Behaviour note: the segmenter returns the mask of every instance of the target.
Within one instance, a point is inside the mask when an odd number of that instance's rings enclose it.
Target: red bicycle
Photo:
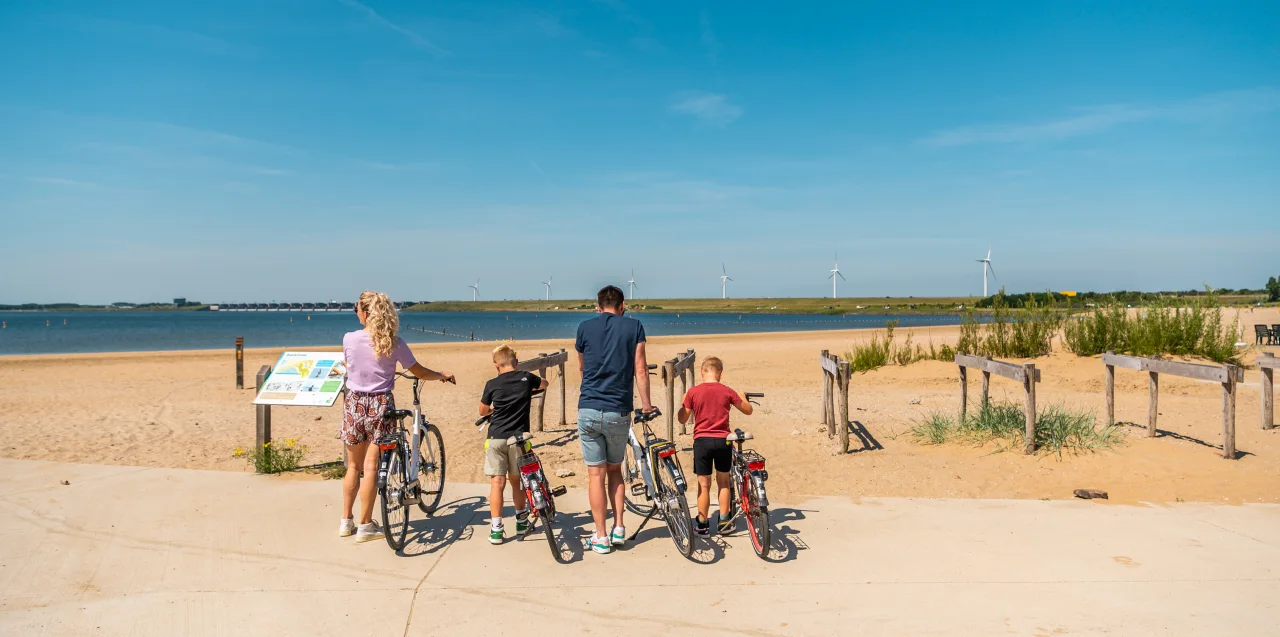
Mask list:
[[[743,441],[753,439],[752,434],[736,428],[726,439],[732,450],[731,478],[730,483],[731,494],[730,498],[744,515],[756,554],[763,559],[767,559],[771,540],[771,532],[765,483],[768,478],[765,458],[753,449],[743,449]],[[744,393],[746,399],[753,404],[760,405],[752,399],[763,398],[764,393]]]

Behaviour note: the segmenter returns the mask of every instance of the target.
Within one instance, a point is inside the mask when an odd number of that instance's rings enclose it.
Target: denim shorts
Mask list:
[[[589,466],[612,465],[620,465],[624,462],[626,445],[628,444],[631,421],[631,415],[581,408],[578,411],[577,424],[579,437],[585,463]]]

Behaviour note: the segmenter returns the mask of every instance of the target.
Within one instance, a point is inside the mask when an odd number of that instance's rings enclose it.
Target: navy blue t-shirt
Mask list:
[[[578,327],[575,349],[583,355],[583,378],[580,391],[579,408],[592,409],[623,414],[629,413],[633,407],[633,389],[636,345],[646,340],[642,324],[635,319],[602,312],[598,317],[582,322]]]

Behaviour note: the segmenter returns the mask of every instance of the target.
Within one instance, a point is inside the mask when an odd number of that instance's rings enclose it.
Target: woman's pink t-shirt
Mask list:
[[[404,340],[398,336],[390,356],[380,357],[375,354],[370,334],[363,329],[344,334],[343,349],[347,372],[347,388],[354,391],[370,393],[382,393],[391,391],[394,386],[397,363],[405,370],[418,363]]]

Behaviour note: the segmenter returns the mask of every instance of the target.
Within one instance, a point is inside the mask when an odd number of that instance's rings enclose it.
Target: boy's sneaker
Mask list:
[[[717,534],[724,535],[734,531],[733,516],[727,518],[722,517],[718,514]]]
[[[503,527],[492,527],[489,536],[489,542],[495,545],[499,545],[503,543],[505,539],[505,532]]]
[[[517,513],[516,520],[516,536],[521,538],[532,532],[533,525],[530,521],[530,516],[528,510],[522,514]]]
[[[626,532],[624,527],[614,526],[610,539],[613,546],[624,546],[626,542]]]
[[[338,532],[339,537],[348,537],[356,533],[356,525],[353,519],[346,518],[341,520]]]
[[[383,538],[384,534],[382,530],[374,520],[369,523],[358,526],[355,533],[357,543],[361,543]]]
[[[607,554],[613,551],[609,536],[592,536],[591,543],[591,547],[594,552],[601,554]]]
[[[709,521],[702,518],[699,514],[694,521],[694,531],[696,535],[706,536],[709,532]]]

